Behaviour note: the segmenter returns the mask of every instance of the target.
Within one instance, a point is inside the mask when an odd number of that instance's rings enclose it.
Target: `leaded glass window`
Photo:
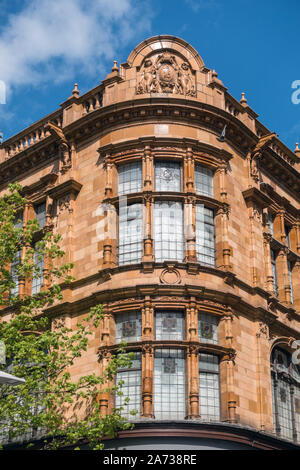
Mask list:
[[[22,228],[23,224],[23,212],[18,213],[15,217],[14,224],[14,228],[17,229]]]
[[[157,340],[184,340],[184,317],[183,312],[159,311],[157,311],[155,315],[155,335]]]
[[[300,440],[300,400],[300,370],[299,365],[293,363],[291,354],[288,352],[277,347],[273,352],[272,357],[272,396],[273,404],[274,426],[278,434],[282,437],[289,439],[296,439]]]
[[[39,292],[42,286],[43,282],[43,276],[44,260],[44,256],[37,250],[35,245],[34,249],[35,249],[33,258],[34,264],[39,270],[39,272],[33,273],[34,276],[32,280],[32,294],[35,294]]]
[[[11,264],[11,274],[12,280],[15,284],[15,285],[11,290],[11,294],[16,296],[19,292],[19,281],[18,270],[18,266],[21,262],[21,252],[20,250],[15,253],[13,262]]]
[[[289,249],[290,247],[290,233],[291,227],[289,225],[285,224],[285,231],[286,239],[286,243],[288,247]]]
[[[208,196],[213,197],[213,171],[205,167],[203,167],[199,165],[195,165],[195,190],[197,194],[205,195]]]
[[[200,264],[211,266],[215,266],[215,238],[214,215],[214,211],[200,204],[196,205],[196,246],[197,258]]]
[[[166,161],[155,161],[155,189],[157,192],[162,191],[166,191],[181,192],[181,167],[180,163],[176,162]]]
[[[36,204],[34,207],[37,221],[39,224],[40,228],[42,228],[45,226],[46,220],[46,203],[44,202],[40,204]]]
[[[183,419],[186,417],[185,396],[185,360],[184,351],[180,349],[155,349],[154,374],[154,414],[156,419]]]
[[[273,287],[276,297],[278,297],[278,286],[277,277],[276,258],[276,254],[274,250],[272,248],[271,251],[271,263],[272,267],[273,283]]]
[[[215,316],[202,313],[198,313],[198,334],[201,342],[216,344],[218,344],[218,318]]]
[[[220,420],[220,400],[219,377],[219,359],[216,355],[201,353],[199,355],[199,407],[201,419],[212,421]]]
[[[141,320],[141,314],[138,312],[131,312],[119,314],[115,316],[116,331],[116,335],[115,342],[119,343],[123,341],[128,342],[135,342],[140,340],[142,331]]]
[[[140,203],[127,206],[120,206],[119,221],[119,264],[122,265],[136,263],[141,261],[143,252],[143,244],[142,205]]]
[[[118,166],[118,194],[121,195],[139,192],[142,190],[142,162],[133,162],[126,164]]]
[[[184,261],[184,246],[183,223],[183,211],[181,203],[170,201],[160,201],[155,203],[154,210],[154,230],[155,252],[155,257],[156,261],[173,260]]]
[[[116,408],[124,407],[122,411],[121,410],[121,415],[128,418],[132,416],[130,412],[137,410],[137,416],[139,416],[141,412],[141,353],[136,351],[135,358],[130,362],[132,363],[131,367],[126,368],[118,370],[116,377],[116,381],[117,385],[120,381],[124,382],[121,387],[122,394],[121,396],[115,395],[115,404]],[[125,400],[128,396],[130,402],[126,403]]]

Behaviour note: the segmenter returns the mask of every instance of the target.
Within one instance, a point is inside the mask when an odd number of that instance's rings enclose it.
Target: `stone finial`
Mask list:
[[[78,85],[76,82],[74,85],[74,90],[73,88],[72,95],[75,97],[79,97],[79,94]]]
[[[112,68],[112,72],[118,72],[119,70],[119,69],[117,65],[117,61],[115,60],[114,59],[113,64],[114,64]]]
[[[300,153],[299,144],[300,143],[296,142],[296,146],[294,152],[298,157],[300,157]]]
[[[245,93],[241,93],[242,99],[241,97],[240,103],[243,105],[247,105],[247,99],[245,97]]]
[[[211,73],[212,75],[212,80],[215,80],[218,76],[217,72],[214,70],[213,69]]]

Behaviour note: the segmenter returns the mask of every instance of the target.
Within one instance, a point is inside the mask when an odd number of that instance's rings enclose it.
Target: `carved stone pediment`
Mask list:
[[[137,94],[152,93],[165,93],[178,94],[188,96],[196,96],[195,85],[195,80],[190,67],[189,63],[180,57],[174,55],[167,51],[157,55],[145,58],[141,67],[138,79]]]

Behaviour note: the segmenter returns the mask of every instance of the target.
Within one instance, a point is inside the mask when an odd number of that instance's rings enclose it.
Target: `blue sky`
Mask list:
[[[300,106],[292,103],[292,82],[300,79],[299,33],[300,29],[300,0],[150,0],[0,0],[0,79],[7,84],[7,95],[6,104],[0,104],[0,127],[6,139],[56,109],[71,94],[74,82],[78,82],[81,93],[97,85],[110,72],[113,59],[124,62],[133,48],[147,37],[159,34],[171,34],[181,37],[193,45],[204,60],[205,65],[216,70],[224,84],[235,98],[240,99],[241,92],[245,92],[248,103],[259,115],[259,119],[271,130],[279,133],[279,138],[293,150],[296,141],[300,141]]]

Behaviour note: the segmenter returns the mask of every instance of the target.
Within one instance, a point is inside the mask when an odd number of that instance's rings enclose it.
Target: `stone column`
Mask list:
[[[117,222],[116,209],[114,205],[108,204],[104,213],[105,223],[104,230],[105,228],[105,237],[103,245],[103,264],[105,268],[109,268],[113,267],[116,263],[117,253],[116,255],[117,243]]]
[[[292,277],[293,281],[294,307],[298,312],[300,309],[300,261],[296,261],[294,266],[293,271]]]
[[[229,208],[228,204],[223,204],[217,211],[215,218],[216,244],[216,266],[227,271],[232,271],[231,258],[231,248],[229,242],[228,224],[229,214]]]
[[[193,152],[191,147],[187,147],[186,152],[186,154],[184,160],[184,172],[185,192],[193,192],[195,191],[194,170],[194,161]]]
[[[264,260],[265,268],[266,286],[266,290],[271,293],[274,294],[274,282],[272,268],[271,259],[270,244],[272,239],[272,235],[269,233],[264,232],[266,233],[263,234],[264,238]]]
[[[221,394],[224,414],[223,419],[228,422],[232,423],[236,423],[237,421],[236,409],[237,405],[237,399],[236,395],[234,391],[234,368],[235,352],[233,351],[221,357],[220,367],[221,379]]]
[[[148,267],[151,272],[152,270],[152,264],[154,260],[153,246],[152,229],[152,214],[153,198],[149,193],[144,196],[144,212],[143,216],[144,238],[144,247],[143,260],[144,268]]]
[[[150,146],[145,146],[144,150],[143,161],[143,187],[144,191],[153,191],[153,179],[154,171],[153,158]]]
[[[144,305],[142,309],[142,341],[145,341],[154,340],[154,309],[152,303],[150,299],[150,295],[145,297]]]
[[[111,384],[107,381],[100,386],[100,390],[98,395],[97,396],[97,400],[99,404],[100,410],[101,415],[104,416],[109,415],[111,410],[110,402],[112,397],[111,397],[110,393],[109,393],[104,390],[108,388],[113,384]],[[110,351],[104,350],[101,354],[101,356],[100,375],[103,376],[111,358],[111,354]]]
[[[108,153],[105,157],[106,178],[105,191],[105,197],[110,198],[108,197],[113,197],[113,170],[115,165],[114,164],[109,154]]]
[[[188,381],[188,418],[191,419],[200,418],[199,411],[199,372],[198,361],[199,347],[194,345],[189,345],[187,352],[187,359]]]
[[[196,202],[194,197],[185,197],[185,227],[186,249],[186,258],[187,262],[191,262],[193,263],[197,262],[196,243],[196,207],[195,202]]]
[[[152,345],[144,345],[142,349],[142,411],[142,417],[154,418],[153,409],[153,380],[154,358],[154,351]]]
[[[278,281],[279,300],[283,303],[291,303],[291,289],[287,263],[287,255],[289,250],[286,247],[279,250],[276,260],[277,275]]]
[[[186,326],[187,334],[187,341],[198,341],[198,337],[197,333],[198,329],[198,312],[194,297],[192,298],[190,302],[186,308],[186,322],[187,328]]]

